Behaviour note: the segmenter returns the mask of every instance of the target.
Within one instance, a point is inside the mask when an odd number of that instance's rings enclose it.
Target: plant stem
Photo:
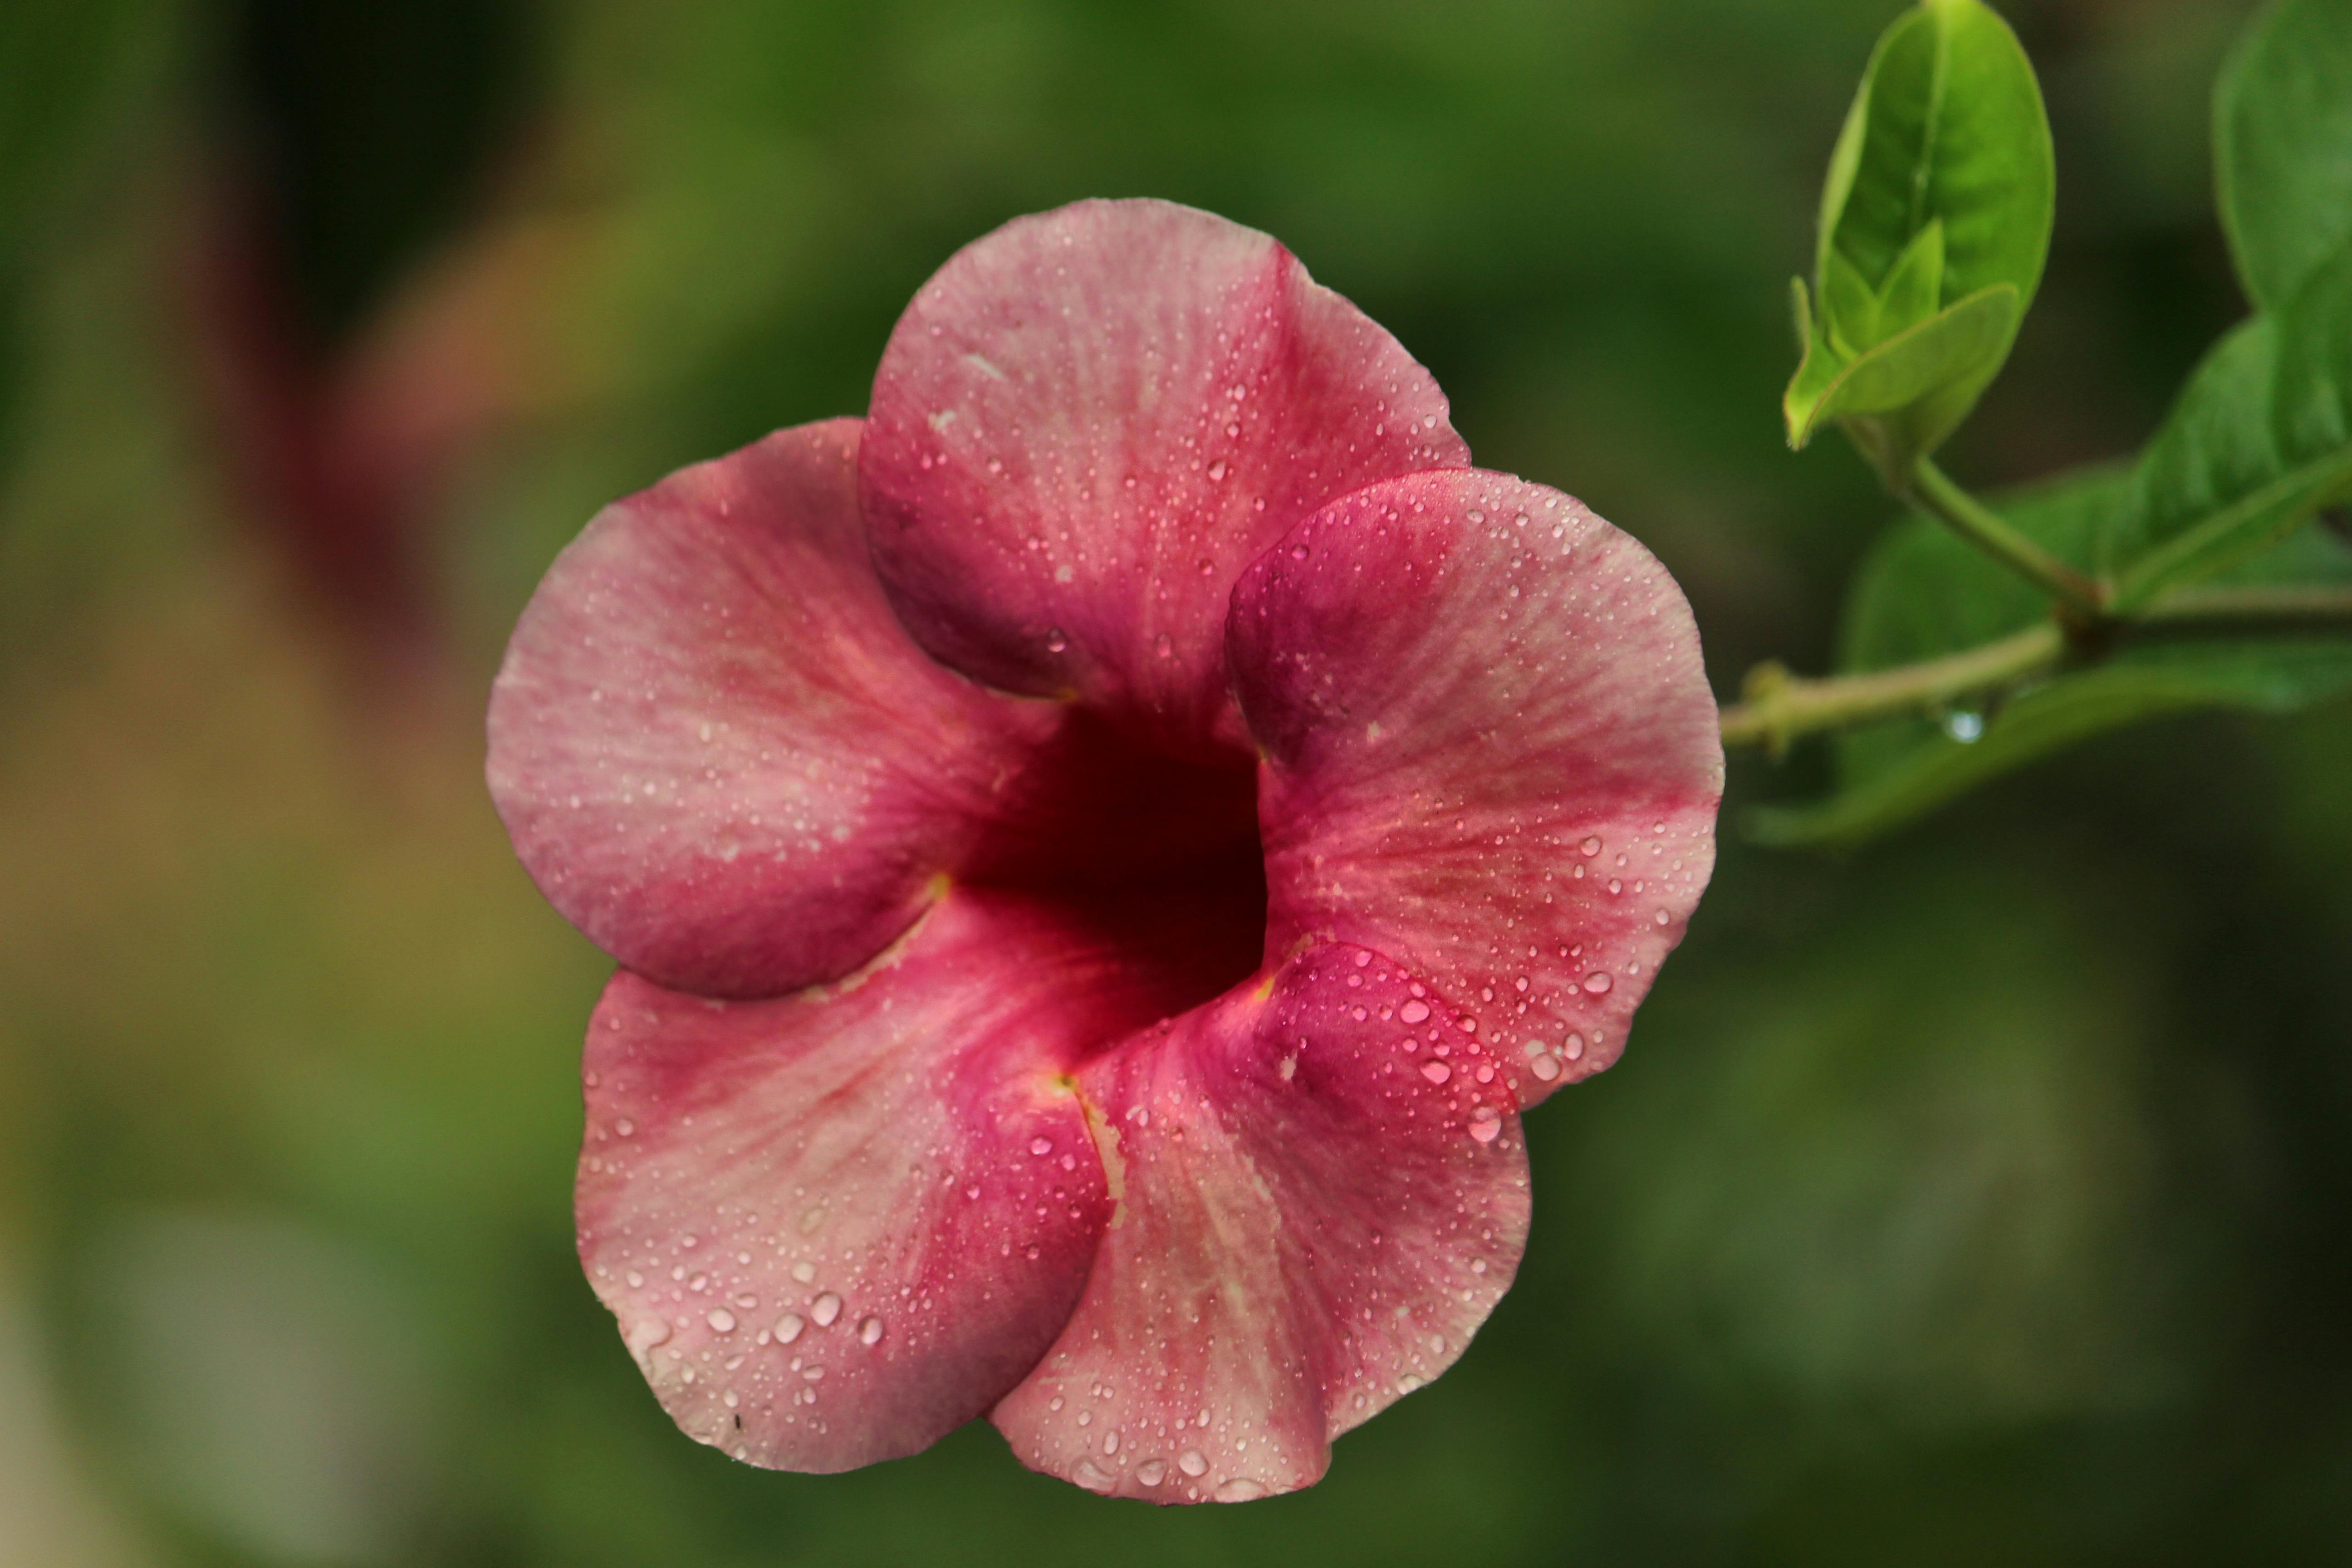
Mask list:
[[[1721,710],[1721,731],[1726,745],[1761,744],[1777,756],[1797,737],[1878,720],[1932,711],[1969,694],[1994,689],[2056,667],[2069,653],[2069,635],[2053,619],[1995,641],[1939,658],[1855,675],[1811,679],[1795,677],[1775,661],[1757,667],[1744,682],[1744,701]],[[2124,639],[2352,631],[2352,585],[2286,585],[2180,589],[2110,627]],[[2098,658],[2095,648],[2077,656]]]
[[[1809,680],[1792,676],[1776,662],[1759,666],[1744,683],[1745,701],[1721,711],[1722,736],[1727,745],[1762,744],[1777,756],[1798,736],[1879,719],[1930,710],[1968,694],[1997,688],[2054,666],[2065,651],[2065,637],[2056,622],[2042,622],[2008,637],[1941,658],[1858,675]]]
[[[1930,458],[1921,457],[1912,472],[1911,497],[1981,550],[2067,606],[2077,621],[2095,623],[2105,616],[2106,594],[2104,587],[2021,533],[1953,482]]]

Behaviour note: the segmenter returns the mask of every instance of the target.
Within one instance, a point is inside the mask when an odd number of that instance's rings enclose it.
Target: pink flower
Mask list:
[[[556,907],[623,964],[591,1022],[577,1215],[582,1259],[657,1395],[688,1434],[756,1465],[829,1472],[913,1452],[987,1413],[1025,1464],[1094,1489],[1166,1502],[1251,1498],[1311,1484],[1332,1439],[1454,1363],[1514,1276],[1529,1217],[1520,1110],[1608,1063],[1708,878],[1722,764],[1685,601],[1645,550],[1560,492],[1470,467],[1440,391],[1395,341],[1261,234],[1167,203],[1090,202],[1012,223],[954,257],[908,308],[882,358],[868,417],[789,429],[606,509],[554,564],[517,628],[489,707],[489,783],[521,858]]]

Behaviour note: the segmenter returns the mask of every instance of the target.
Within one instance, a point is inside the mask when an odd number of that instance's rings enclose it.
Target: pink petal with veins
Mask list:
[[[552,565],[517,628],[494,689],[488,717],[490,790],[522,860],[557,910],[624,963],[663,984],[714,995],[773,994],[840,975],[869,959],[913,920],[936,873],[956,868],[1006,805],[1003,790],[1034,750],[1066,722],[1059,709],[992,695],[937,666],[910,642],[887,606],[871,570],[855,497],[856,420],[784,430],[725,458],[685,469],[602,512]]]
[[[1614,1061],[1637,1004],[1682,932],[1711,871],[1723,767],[1716,709],[1702,670],[1697,633],[1683,595],[1648,551],[1566,495],[1506,476],[1477,470],[1413,476],[1361,490],[1328,507],[1252,565],[1234,592],[1228,647],[1243,711],[1265,754],[1260,799],[1270,899],[1269,951],[1306,932],[1374,948],[1428,978],[1509,1064],[1522,1106]]]
[[[1384,477],[1467,463],[1435,382],[1384,330],[1309,276],[1276,240],[1212,215],[1159,201],[1088,201],[1011,223],[963,249],[924,286],[897,327],[877,374],[859,471],[878,568],[915,638],[949,665],[1003,689],[1045,696],[1068,691],[1168,748],[1191,752],[1241,742],[1223,671],[1223,617],[1233,580],[1250,559],[1324,502]]]
[[[753,1464],[831,1472],[917,1451],[984,1411],[1036,1363],[1076,1305],[1111,1205],[1069,1071],[1084,1049],[1159,1015],[1162,1003],[1116,950],[1031,901],[957,890],[870,967],[837,984],[779,1000],[726,1005],[668,992],[624,971],[609,987],[592,1022],[585,1059],[588,1130],[576,1196],[582,1260],[662,1403],[688,1435]]]
[[[1328,1467],[1329,1440],[1452,1364],[1507,1286],[1524,1248],[1528,1218],[1527,1165],[1511,1095],[1494,1058],[1443,1003],[1371,952],[1321,944],[1292,961],[1268,987],[1233,992],[1084,1066],[1078,1076],[1117,1205],[1074,1317],[1044,1360],[992,1415],[1024,1463],[1095,1490],[1167,1502],[1246,1500],[1310,1485]]]

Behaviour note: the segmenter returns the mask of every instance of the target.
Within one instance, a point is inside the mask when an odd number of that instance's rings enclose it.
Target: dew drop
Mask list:
[[[877,1343],[883,1335],[884,1326],[882,1320],[877,1316],[868,1316],[859,1324],[858,1336],[862,1343],[869,1346]]]
[[[1427,1019],[1432,1012],[1424,1002],[1416,999],[1407,1001],[1398,1010],[1398,1016],[1406,1024],[1417,1024]]]
[[[1268,1489],[1265,1484],[1254,1479],[1244,1477],[1235,1477],[1224,1480],[1214,1489],[1213,1496],[1217,1501],[1230,1503],[1254,1500],[1266,1496]]]
[[[1080,1459],[1072,1473],[1076,1482],[1088,1489],[1099,1492],[1108,1492],[1113,1485],[1114,1476],[1089,1459]]]
[[[1444,1062],[1433,1060],[1423,1064],[1421,1069],[1422,1075],[1433,1084],[1443,1084],[1452,1077],[1451,1069]]]
[[[1553,1081],[1559,1077],[1561,1070],[1559,1061],[1547,1052],[1534,1058],[1530,1069],[1538,1079],[1547,1082]]]
[[[818,1296],[812,1306],[810,1316],[819,1328],[828,1327],[839,1317],[843,1305],[842,1299],[835,1293],[828,1291]]]
[[[1144,1461],[1137,1467],[1135,1474],[1138,1481],[1147,1487],[1158,1487],[1164,1479],[1167,1468],[1165,1461],[1158,1458],[1151,1458]]]
[[[1612,989],[1612,977],[1605,972],[1596,971],[1587,974],[1582,983],[1583,989],[1589,994],[1596,995],[1605,994]]]
[[[1049,1154],[1053,1148],[1052,1141],[1043,1136],[1034,1138],[1029,1146],[1032,1154],[1040,1157]]]
[[[1178,1467],[1184,1475],[1196,1478],[1204,1474],[1208,1467],[1206,1458],[1200,1450],[1191,1449],[1183,1452],[1177,1460]]]
[[[714,1331],[723,1334],[732,1332],[737,1326],[737,1320],[734,1314],[724,1307],[709,1311],[706,1321]]]
[[[1588,858],[1597,857],[1602,848],[1602,841],[1597,837],[1588,837],[1583,839],[1579,847],[1581,854]]]
[[[1562,1047],[1562,1054],[1570,1061],[1580,1059],[1585,1051],[1585,1040],[1580,1033],[1571,1032],[1567,1036]]]
[[[1492,1143],[1498,1136],[1501,1130],[1500,1113],[1492,1107],[1481,1107],[1474,1115],[1469,1126],[1471,1136],[1480,1143]]]
[[[798,1313],[786,1313],[777,1321],[773,1328],[774,1338],[778,1343],[789,1344],[794,1342],[803,1331],[805,1325],[804,1320]]]

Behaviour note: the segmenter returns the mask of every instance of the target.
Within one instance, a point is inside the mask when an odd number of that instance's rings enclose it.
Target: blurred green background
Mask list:
[[[1822,668],[1842,584],[1889,509],[1839,442],[1789,455],[1776,405],[1794,355],[1785,314],[1831,141],[1891,0],[1454,0],[779,4],[755,0],[9,0],[0,29],[0,1561],[12,1564],[1292,1563],[2344,1563],[2352,1545],[2352,713],[2182,721],[2102,740],[1849,859],[1774,856],[1733,842],[1620,1068],[1531,1118],[1537,1226],[1520,1282],[1454,1372],[1339,1446],[1331,1477],[1307,1494],[1234,1510],[1110,1505],[1022,1470],[983,1426],[919,1458],[836,1479],[758,1473],[676,1434],[576,1271],[569,1220],[579,1032],[608,965],[542,905],[509,857],[479,783],[479,712],[505,631],[551,555],[603,500],[779,426],[856,410],[896,312],[950,250],[1010,216],[1092,194],[1166,195],[1272,231],[1433,367],[1480,461],[1570,489],[1651,545],[1691,594],[1720,691],[1769,654]],[[2242,310],[2210,212],[2205,101],[2240,0],[2020,0],[2007,8],[2044,75],[2061,159],[2057,248],[2016,357],[1947,465],[1987,489],[2134,448],[2201,348]],[[1735,765],[1727,815],[1821,784],[1805,754]]]

